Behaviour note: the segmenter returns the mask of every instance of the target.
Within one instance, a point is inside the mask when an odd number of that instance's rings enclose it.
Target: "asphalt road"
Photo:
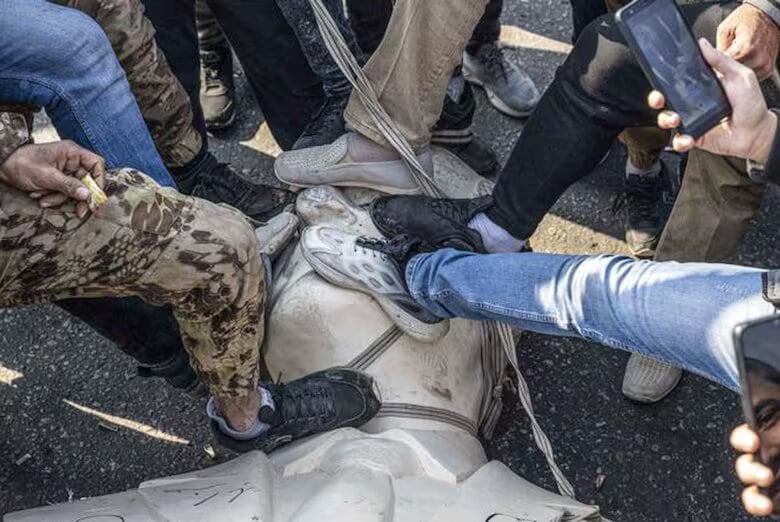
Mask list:
[[[0,513],[128,489],[142,481],[207,466],[218,462],[205,449],[209,442],[202,402],[182,395],[161,383],[136,378],[133,363],[103,338],[52,306],[0,311]],[[669,521],[745,521],[737,501],[738,487],[731,470],[733,458],[727,443],[728,431],[741,420],[736,395],[694,376],[686,376],[678,389],[659,406],[637,406],[624,399],[619,391],[626,355],[581,341],[526,334],[520,345],[521,359],[541,424],[549,434],[562,467],[572,481],[582,501],[599,504],[612,520]],[[611,213],[612,199],[619,193],[625,153],[617,146],[606,163],[563,196],[532,241],[536,250],[579,253],[626,252],[620,219]],[[511,43],[525,42],[527,46],[512,51],[541,87],[548,85],[564,54],[570,33],[568,3],[562,0],[507,0],[502,22],[509,27],[503,36]],[[218,155],[251,176],[270,177],[271,157],[257,149],[273,154],[274,148],[264,129],[255,134],[260,116],[241,76],[239,83],[240,117],[237,127],[211,142]],[[532,481],[553,489],[553,483],[541,456],[532,443],[529,426],[515,398],[507,392],[504,412],[494,439],[485,443],[490,455]],[[738,262],[758,266],[780,266],[780,250],[774,241],[779,220],[770,209],[778,208],[779,193],[773,189],[766,199],[765,211],[744,241]],[[497,114],[480,91],[476,130],[505,159],[523,123]],[[98,414],[107,414],[137,423],[113,432],[100,425]],[[516,27],[542,36],[528,40]],[[594,487],[597,475],[606,477],[600,490]]]

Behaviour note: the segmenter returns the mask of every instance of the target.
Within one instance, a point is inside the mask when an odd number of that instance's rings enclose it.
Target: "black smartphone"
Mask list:
[[[759,461],[769,467],[774,472],[775,482],[763,491],[773,502],[775,508],[773,518],[777,518],[780,513],[780,481],[778,475],[780,471],[780,316],[776,315],[737,326],[734,332],[735,346],[740,375],[742,402],[745,415],[750,426],[759,435],[760,448],[756,456]]]
[[[730,115],[731,108],[727,98],[714,72],[705,61],[700,51],[698,44],[674,0],[636,0],[621,8],[616,14],[617,23],[652,86],[664,94],[668,107],[679,114],[681,121],[680,131],[695,138],[699,137]]]

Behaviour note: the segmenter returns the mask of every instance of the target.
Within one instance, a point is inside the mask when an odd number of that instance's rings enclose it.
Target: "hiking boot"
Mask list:
[[[404,274],[399,265],[380,248],[375,245],[384,244],[377,240],[369,240],[330,227],[316,226],[307,228],[302,235],[301,243],[303,256],[311,265],[317,274],[336,286],[362,292],[373,297],[396,325],[407,334],[419,341],[430,343],[441,339],[449,330],[449,322],[430,313],[415,302],[408,292]],[[416,245],[416,241],[403,238],[395,246],[402,252],[394,257],[401,258],[408,257]]]
[[[624,191],[615,202],[613,209],[616,212],[625,211],[625,238],[632,255],[639,258],[650,258],[654,256],[661,230],[661,217],[662,193],[660,179],[660,175],[640,175],[626,172]]]
[[[312,435],[344,427],[359,427],[373,418],[380,409],[381,403],[374,391],[375,383],[372,377],[360,371],[344,368],[334,368],[311,374],[285,384],[262,383],[261,387],[270,392],[273,400],[273,408],[265,404],[259,411],[259,421],[271,425],[270,429],[257,438],[245,441],[235,439],[223,433],[217,421],[211,420],[212,429],[219,444],[230,450],[241,453],[253,450],[258,450],[268,453],[287,443]],[[210,412],[214,412],[214,401],[210,399],[208,407]]]
[[[222,130],[231,126],[235,122],[236,110],[234,101],[235,95],[232,53],[229,45],[217,45],[207,50],[201,49],[200,59],[201,88],[199,97],[207,130]]]
[[[540,98],[540,93],[529,75],[523,70],[507,59],[503,49],[497,42],[482,44],[474,55],[464,51],[463,60],[463,72],[465,80],[471,83],[483,87],[491,104],[504,114],[515,117],[528,117]]]
[[[277,188],[263,184],[255,184],[241,177],[227,164],[215,162],[213,166],[203,171],[197,176],[194,188],[189,192],[192,196],[201,198],[216,203],[225,203],[237,209],[249,217],[264,223],[281,212],[295,201],[295,194],[287,190]]]
[[[344,112],[349,100],[349,91],[343,95],[336,97],[326,97],[317,112],[311,117],[309,122],[304,129],[301,135],[293,145],[292,150],[297,150],[320,146],[327,145],[332,143],[345,133],[345,129]]]
[[[630,358],[626,366],[622,387],[623,394],[628,398],[637,402],[648,404],[658,402],[667,396],[678,384],[682,376],[682,370],[666,363],[635,353]]]
[[[467,227],[470,220],[477,214],[492,206],[492,197],[488,196],[472,199],[436,199],[425,196],[396,196],[379,198],[372,203],[369,212],[374,223],[381,233],[388,238],[404,235],[422,242],[424,248],[436,249],[449,248],[474,252],[486,252],[479,232]]]
[[[367,138],[354,132],[347,132],[331,144],[299,150],[283,152],[276,160],[274,166],[275,174],[279,180],[292,186],[309,187],[324,185],[362,187],[392,194],[417,194],[421,192],[410,171],[394,150],[386,149]],[[429,150],[416,156],[427,172],[433,172],[433,163],[432,154]]]

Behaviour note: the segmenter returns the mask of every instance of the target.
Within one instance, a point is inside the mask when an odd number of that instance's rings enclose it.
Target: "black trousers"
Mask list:
[[[526,124],[494,188],[495,205],[487,211],[488,217],[518,238],[529,238],[543,217],[569,186],[591,172],[610,148],[619,133],[627,127],[655,126],[656,112],[647,108],[646,99],[651,87],[625,42],[611,14],[597,19],[583,30],[574,47]],[[718,25],[740,3],[734,2],[714,3],[709,2],[680,6],[696,37],[704,37],[714,43]]]
[[[209,0],[208,4],[231,44],[243,68],[253,92],[274,137],[283,150],[289,149],[322,102],[323,96],[320,82],[309,66],[294,33],[274,1],[268,0]],[[199,102],[199,54],[194,0],[144,0],[147,15],[157,30],[156,41],[168,60],[172,70],[189,94],[195,115],[195,124],[205,139],[205,125]]]

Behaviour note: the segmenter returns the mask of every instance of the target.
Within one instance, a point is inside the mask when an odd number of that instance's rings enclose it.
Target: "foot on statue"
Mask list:
[[[359,427],[373,418],[380,409],[381,403],[375,392],[375,384],[372,377],[360,371],[343,368],[335,368],[311,374],[285,384],[262,383],[260,387],[261,399],[257,426],[247,438],[232,430],[218,412],[213,398],[209,400],[207,411],[216,440],[222,446],[237,453],[255,450],[270,452],[279,447],[304,437],[344,427]]]
[[[303,256],[320,276],[336,286],[362,292],[372,296],[398,327],[407,334],[420,341],[429,343],[441,339],[449,330],[449,322],[431,314],[416,303],[409,294],[406,284],[403,265],[415,252],[419,242],[402,237],[387,241],[366,238],[325,226],[314,226],[306,229],[302,235],[301,243]]]
[[[343,114],[349,100],[349,91],[340,96],[334,96],[326,97],[317,112],[313,115],[300,136],[294,144],[292,150],[299,150],[331,144],[337,139],[345,133],[345,123]]]
[[[330,144],[298,150],[284,152],[276,159],[274,167],[278,180],[293,186],[308,187],[323,185],[363,187],[391,194],[418,194],[420,190],[410,171],[394,150],[390,150],[355,132],[347,132]],[[428,150],[416,156],[427,172],[433,172],[432,151]]]
[[[492,206],[492,198],[488,196],[471,199],[437,199],[424,196],[392,196],[379,198],[373,202],[370,208],[370,215],[375,225],[384,236],[391,238],[403,235],[416,239],[429,249],[452,248],[460,250],[476,252],[485,252],[481,234],[467,226],[472,218]]]

